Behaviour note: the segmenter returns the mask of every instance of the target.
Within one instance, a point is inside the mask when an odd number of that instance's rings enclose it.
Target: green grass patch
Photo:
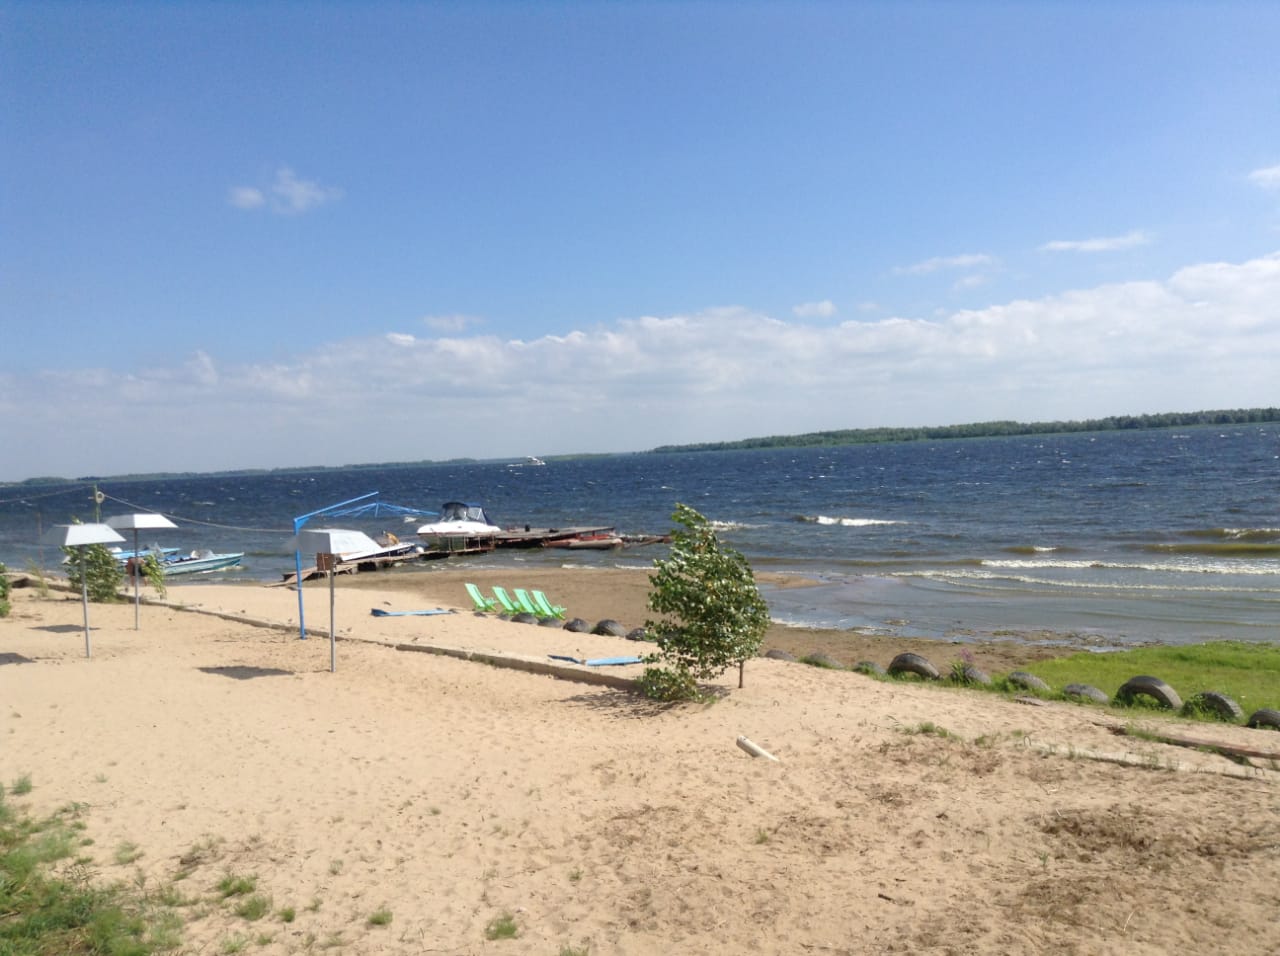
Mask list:
[[[1201,692],[1216,691],[1233,698],[1247,715],[1260,708],[1280,708],[1280,646],[1235,642],[1211,642],[1191,645],[1169,645],[1103,653],[1082,652],[1066,657],[1038,662],[1024,669],[1044,680],[1056,691],[1071,683],[1092,684],[1112,697],[1127,680],[1138,675],[1156,676],[1176,690],[1184,701]]]
[[[503,913],[490,921],[485,927],[485,936],[488,940],[511,939],[518,936],[518,926],[513,915],[509,913]]]
[[[122,883],[103,885],[94,881],[89,866],[67,862],[80,841],[72,825],[75,814],[60,811],[45,819],[36,819],[8,803],[0,791],[0,952],[7,956],[88,956],[105,953],[114,956],[141,956],[172,951],[180,944],[181,919],[141,892]]]

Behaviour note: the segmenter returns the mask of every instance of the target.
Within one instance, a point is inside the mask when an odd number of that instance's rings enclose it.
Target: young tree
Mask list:
[[[11,605],[9,600],[10,584],[7,574],[7,570],[4,564],[0,562],[0,617],[5,617],[10,613]]]
[[[673,532],[671,548],[667,558],[655,561],[655,572],[650,575],[649,609],[664,617],[646,622],[646,629],[659,644],[659,659],[672,670],[649,676],[648,684],[666,689],[669,695],[676,689],[694,690],[694,681],[715,678],[736,662],[739,667],[739,687],[743,686],[745,661],[757,653],[769,623],[768,608],[758,591],[751,568],[742,553],[720,543],[710,522],[696,510],[678,503],[672,519],[685,528]]]
[[[123,569],[115,556],[102,543],[84,546],[61,548],[68,559],[66,566],[68,582],[76,590],[80,590],[82,575],[86,583],[89,600],[100,603],[109,603],[118,600],[124,576]]]

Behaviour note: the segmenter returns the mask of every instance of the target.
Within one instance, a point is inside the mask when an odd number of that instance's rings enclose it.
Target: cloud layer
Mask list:
[[[1204,263],[1183,268],[1163,281],[1125,282],[929,318],[891,317],[815,325],[732,306],[673,316],[643,316],[527,341],[467,332],[474,319],[443,321],[327,344],[278,362],[224,366],[210,350],[171,368],[53,370],[0,380],[0,410],[9,424],[7,480],[38,474],[80,475],[165,470],[193,470],[642,449],[663,444],[878,425],[943,424],[995,419],[1041,420],[1275,404],[1274,372],[1280,363],[1280,253],[1240,263]],[[33,409],[30,394],[50,397]]]

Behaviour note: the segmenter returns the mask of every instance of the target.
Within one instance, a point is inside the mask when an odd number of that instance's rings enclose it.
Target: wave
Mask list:
[[[1181,532],[1186,537],[1206,539],[1213,539],[1233,542],[1246,541],[1256,541],[1265,542],[1280,541],[1280,528],[1225,528],[1216,528],[1192,529]]]
[[[1058,552],[1060,548],[1053,546],[1038,546],[1031,545],[1027,546],[1010,546],[1003,549],[1005,552],[1013,554],[1036,554]]]
[[[978,563],[985,568],[1015,570],[1081,569],[1139,571],[1156,573],[1197,574],[1215,573],[1238,575],[1276,575],[1277,569],[1273,563],[1256,564],[1197,562],[1136,562],[1058,559],[1033,560],[1003,559],[983,559]]]
[[[796,517],[796,521],[829,526],[860,527],[901,524],[900,521],[885,519],[817,515],[813,516],[801,515]]]
[[[1177,594],[1192,593],[1221,593],[1258,595],[1270,597],[1275,593],[1272,589],[1225,585],[1190,585],[1180,581],[1175,583],[1081,580],[1048,578],[1027,574],[997,574],[974,571],[932,569],[910,571],[889,572],[887,576],[897,578],[918,578],[943,582],[952,581],[984,582],[995,585],[1002,580],[1012,584],[1037,586],[1050,589],[1104,591],[1164,592]]]
[[[1266,543],[1259,541],[1237,540],[1232,541],[1189,543],[1153,543],[1140,546],[1141,550],[1153,553],[1218,556],[1223,557],[1262,557],[1280,555],[1280,541]]]
[[[710,520],[710,524],[713,530],[720,531],[749,530],[763,527],[763,525],[735,521],[715,520]]]

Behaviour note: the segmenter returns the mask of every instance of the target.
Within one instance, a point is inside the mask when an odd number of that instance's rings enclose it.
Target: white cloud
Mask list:
[[[426,338],[393,332],[325,344],[269,363],[227,364],[202,353],[168,368],[66,370],[0,378],[0,409],[35,393],[50,397],[30,408],[32,437],[56,427],[59,443],[18,440],[5,460],[35,474],[121,473],[526,454],[534,436],[540,453],[636,450],[660,444],[891,424],[944,424],[1004,418],[1043,420],[1093,417],[1139,410],[1150,412],[1274,404],[1274,370],[1280,363],[1280,253],[1241,263],[1201,263],[1179,270],[1163,281],[1126,282],[926,317],[866,317],[825,326],[729,307],[685,315],[643,316],[531,339],[461,334]],[[130,441],[100,427],[102,421],[128,421]]]
[[[484,320],[479,317],[461,314],[423,316],[422,320],[423,324],[433,331],[441,333],[460,333],[469,328],[476,327],[484,324]]]
[[[1139,229],[1120,236],[1094,238],[1082,240],[1056,240],[1048,242],[1039,247],[1040,251],[1055,252],[1065,251],[1070,252],[1084,252],[1088,253],[1117,251],[1148,244],[1152,241],[1149,234]]]
[[[1280,189],[1280,164],[1269,167],[1257,169],[1249,173],[1248,177],[1251,182],[1265,189]]]
[[[836,306],[829,300],[802,303],[792,307],[793,314],[800,318],[828,318],[834,316],[837,312]]]
[[[267,201],[261,190],[253,187],[238,186],[231,188],[228,192],[228,200],[232,206],[242,209],[253,209],[261,207]]]
[[[300,179],[290,167],[280,167],[271,185],[264,189],[252,186],[232,186],[228,192],[229,203],[238,208],[248,210],[269,206],[272,211],[284,215],[297,215],[342,197],[343,193],[341,189],[325,186],[316,181]]]
[[[998,261],[995,257],[985,254],[961,254],[952,256],[931,258],[908,266],[897,267],[893,270],[895,274],[921,275],[936,272],[942,270],[972,268],[982,266],[995,265]]]

